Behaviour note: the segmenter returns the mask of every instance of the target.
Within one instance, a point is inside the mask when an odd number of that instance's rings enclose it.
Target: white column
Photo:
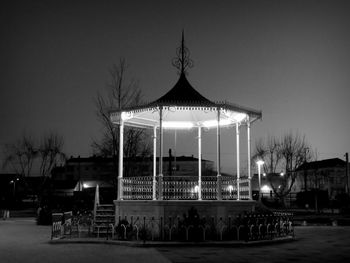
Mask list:
[[[119,126],[119,150],[118,175],[118,200],[123,200],[123,146],[124,128],[124,122],[121,118]]]
[[[160,147],[159,152],[159,174],[158,187],[159,195],[158,193],[159,198],[157,199],[162,200],[163,200],[163,122],[163,118],[162,113],[163,109],[164,108],[160,107],[160,123],[159,121],[160,127],[159,137],[160,141],[159,146]]]
[[[240,156],[239,139],[239,123],[236,123],[236,159],[237,177],[237,200],[240,200]]]
[[[175,169],[174,171],[174,175],[176,175],[177,169],[177,151],[176,153],[177,145],[177,132],[175,128],[174,133],[174,165]]]
[[[201,146],[201,127],[198,127],[198,200],[202,200],[202,193],[201,189],[202,177],[202,161],[201,157],[202,153]]]
[[[258,182],[259,192],[258,201],[262,200],[261,199],[260,195],[261,183],[261,164],[258,164]]]
[[[155,200],[156,200],[156,151],[157,141],[156,143],[157,137],[157,128],[158,127],[154,126],[153,143],[153,180],[152,195],[152,199]]]
[[[248,169],[248,178],[249,196],[249,200],[253,199],[252,198],[251,180],[251,143],[250,128],[250,124],[249,115],[247,118],[247,149],[248,155],[247,153],[248,163],[247,161]]]
[[[221,161],[220,150],[221,152],[220,145],[220,108],[217,108],[217,200],[222,200],[222,195],[221,190],[222,192],[221,185],[221,170],[220,172],[221,166]]]

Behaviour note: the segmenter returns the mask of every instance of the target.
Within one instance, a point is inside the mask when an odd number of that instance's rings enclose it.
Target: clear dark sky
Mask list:
[[[269,134],[279,136],[290,130],[305,134],[312,147],[317,148],[320,159],[338,157],[343,158],[344,153],[350,150],[350,1],[20,1],[6,1],[1,4],[0,19],[0,65],[1,69],[0,84],[0,146],[15,139],[24,131],[37,136],[48,130],[56,130],[65,137],[65,150],[68,155],[89,156],[91,139],[99,136],[100,126],[95,116],[93,100],[97,91],[104,91],[109,80],[108,69],[122,57],[126,57],[129,65],[129,75],[138,79],[146,101],[156,99],[172,88],[178,77],[176,69],[171,66],[171,61],[180,42],[181,30],[185,28],[185,39],[195,66],[189,72],[188,78],[192,85],[207,98],[214,100],[224,100],[263,110],[263,120],[253,124],[252,141]],[[223,130],[223,167],[226,172],[231,170],[230,162],[235,159],[233,130]],[[180,132],[178,141],[187,141],[178,145],[178,154],[197,155],[195,133]],[[215,160],[215,137],[213,132],[207,132],[204,136],[204,158]],[[172,135],[166,137],[166,149],[172,144]],[[246,152],[242,145],[242,155]]]

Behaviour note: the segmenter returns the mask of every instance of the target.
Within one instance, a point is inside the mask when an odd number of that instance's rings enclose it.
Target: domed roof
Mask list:
[[[186,70],[193,66],[193,62],[189,57],[189,52],[184,43],[184,35],[182,32],[182,40],[181,45],[177,50],[177,57],[173,59],[173,64],[179,71],[180,76],[177,82],[172,89],[155,101],[122,109],[112,110],[110,117],[112,122],[116,124],[122,120],[130,126],[139,127],[156,127],[160,125],[161,118],[163,127],[169,128],[216,127],[219,122],[219,126],[226,126],[233,125],[237,123],[247,122],[251,123],[262,117],[261,111],[259,111],[226,102],[214,102],[206,98],[197,91],[189,82],[186,77]]]
[[[177,106],[212,106],[216,104],[214,103],[203,96],[196,90],[192,86],[187,79],[184,73],[182,72],[179,79],[173,88],[164,95],[150,104],[151,105],[157,105],[162,106],[166,105]]]

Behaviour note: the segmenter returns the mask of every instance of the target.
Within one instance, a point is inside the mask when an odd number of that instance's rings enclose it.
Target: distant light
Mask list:
[[[282,173],[281,171],[280,176],[282,176],[283,178],[284,174],[283,171]]]
[[[268,185],[264,185],[261,187],[261,191],[264,193],[268,193],[272,190],[271,189]]]
[[[231,185],[228,186],[228,191],[232,192],[233,190],[233,186]]]
[[[162,124],[163,128],[181,129],[189,129],[195,126],[194,125],[192,122],[178,121],[164,121]]]
[[[263,173],[264,178],[266,175],[266,173]]]
[[[83,188],[88,188],[90,186],[86,183],[83,183]]]
[[[263,160],[259,160],[256,162],[259,166],[264,164],[264,161]]]
[[[10,181],[10,185],[11,184],[15,183],[15,181],[19,181],[19,178],[17,178],[15,179]]]

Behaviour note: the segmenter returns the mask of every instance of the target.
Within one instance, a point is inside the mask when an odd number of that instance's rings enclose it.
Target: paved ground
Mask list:
[[[79,262],[87,263],[92,262],[101,262],[105,263],[112,262],[189,262],[193,263],[200,262],[302,262],[334,262],[341,263],[350,261],[350,227],[317,227],[309,226],[296,228],[297,241],[286,243],[270,245],[228,248],[212,247],[180,247],[142,248],[101,244],[49,244],[50,234],[50,227],[35,225],[34,219],[12,219],[8,221],[0,221],[0,263],[23,262],[27,263],[44,262],[62,263]]]
[[[46,226],[36,226],[34,219],[22,219],[12,219],[4,221],[0,220],[0,263],[16,263],[20,262],[29,263],[42,263],[46,262],[55,263],[68,263],[73,262],[88,263],[92,263],[100,262],[104,263],[113,262],[146,262],[150,262],[154,263],[161,262],[171,262],[154,248],[136,248],[121,246],[98,244],[49,244],[51,228]]]
[[[227,248],[162,248],[158,249],[164,256],[174,262],[189,262],[193,263],[200,262],[233,262],[237,263],[250,262],[270,262],[268,263],[277,262],[281,263],[288,262],[315,262],[319,263],[324,262],[335,262],[339,263],[350,262],[350,227],[311,226],[299,227],[295,228],[297,240],[292,242],[278,244],[249,247]]]

